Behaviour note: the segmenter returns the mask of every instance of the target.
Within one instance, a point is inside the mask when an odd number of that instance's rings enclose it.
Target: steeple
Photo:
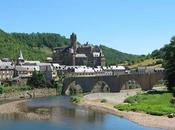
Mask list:
[[[24,60],[23,55],[21,50],[20,49],[18,60]]]
[[[24,59],[21,49],[17,58],[17,65],[20,65],[23,61],[24,63]]]

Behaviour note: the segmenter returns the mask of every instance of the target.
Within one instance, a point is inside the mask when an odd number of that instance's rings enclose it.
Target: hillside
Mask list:
[[[32,60],[41,60],[41,61],[45,60],[47,56],[51,56],[52,52],[51,49],[57,46],[63,46],[68,45],[69,41],[69,40],[64,37],[63,37],[58,34],[46,33],[33,33],[29,34],[25,33],[7,33],[2,30],[0,30],[0,58],[9,57],[7,58],[15,59],[20,49],[21,49],[24,55],[25,59]]]
[[[47,56],[51,56],[52,52],[52,50],[54,47],[58,47],[65,46],[69,45],[69,39],[65,37],[58,34],[52,33],[30,33],[32,34],[24,33],[7,33],[2,30],[0,30],[0,58],[9,57],[7,58],[15,59],[20,49],[21,49],[24,55],[25,59],[30,60],[41,60],[41,61],[45,60]],[[139,56],[120,52],[120,51],[111,48],[105,47],[107,46],[100,45],[100,46],[103,50],[106,60],[107,65],[114,64],[125,63],[126,61],[128,62],[132,62],[138,60]]]
[[[127,62],[127,64],[131,62],[136,62],[140,57],[141,59],[141,56],[135,55],[124,53],[114,49],[106,47],[107,46],[101,45],[100,46],[102,49],[104,53],[106,60],[106,62],[108,65],[113,64],[118,64]]]
[[[128,66],[129,68],[133,68],[146,66],[150,66],[154,67],[152,66],[157,67],[162,67],[162,60],[160,59],[156,59],[151,58],[147,59],[144,59],[144,60],[133,64]]]

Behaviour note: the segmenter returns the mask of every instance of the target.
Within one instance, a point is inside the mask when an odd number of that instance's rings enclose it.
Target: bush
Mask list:
[[[173,89],[172,93],[173,91],[173,97],[175,97],[175,87],[171,88]]]
[[[8,86],[0,85],[0,94],[5,93],[9,93],[17,91],[15,92],[19,91],[22,91],[31,90],[31,87],[29,86]]]
[[[54,82],[53,86],[54,86],[55,89],[56,87],[57,94],[61,95],[62,91],[62,86],[63,88],[62,84],[58,83],[59,82]]]
[[[3,92],[3,87],[4,86],[0,85],[0,94],[4,93]]]
[[[159,116],[163,116],[164,114],[162,112],[156,111],[149,111],[151,112],[147,112],[147,114]]]
[[[79,103],[81,99],[81,97],[79,96],[71,96],[71,101],[74,103]]]
[[[164,62],[161,60],[157,60],[155,64],[157,65],[158,64],[162,64]]]
[[[30,80],[28,80],[28,85],[34,88],[42,88],[46,87],[47,83],[44,75],[40,72],[34,71]]]
[[[30,90],[33,89],[29,86],[17,86],[15,87],[17,91],[22,91]],[[17,89],[18,89],[19,90],[17,90]]]
[[[101,102],[102,103],[106,103],[108,101],[106,99],[102,99]]]

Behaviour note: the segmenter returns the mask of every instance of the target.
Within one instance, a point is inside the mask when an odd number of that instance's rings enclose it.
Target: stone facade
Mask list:
[[[76,34],[72,33],[70,37],[70,41],[71,45],[67,47],[58,47],[54,49],[53,54],[53,62],[62,65],[67,65],[71,66],[78,65],[95,66],[104,66],[105,64],[105,60],[104,55],[102,51],[102,49],[97,46],[94,46],[90,45],[87,43],[83,45],[79,45],[77,42],[77,38]]]
[[[11,80],[13,78],[14,74],[14,64],[11,62],[1,62],[0,60],[0,82],[8,80]]]

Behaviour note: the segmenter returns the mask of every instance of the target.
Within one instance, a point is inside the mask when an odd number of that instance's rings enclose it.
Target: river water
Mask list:
[[[0,130],[157,130],[159,129],[150,128],[139,125],[133,122],[123,118],[109,114],[84,108],[71,103],[69,97],[59,96],[55,97],[49,97],[43,98],[33,99],[27,102],[26,105],[28,109],[28,112],[32,111],[33,112],[43,114],[49,114],[51,119],[47,120],[38,120],[40,121],[33,120],[29,120],[21,118],[21,120],[19,116],[16,116],[12,118],[0,118]]]

